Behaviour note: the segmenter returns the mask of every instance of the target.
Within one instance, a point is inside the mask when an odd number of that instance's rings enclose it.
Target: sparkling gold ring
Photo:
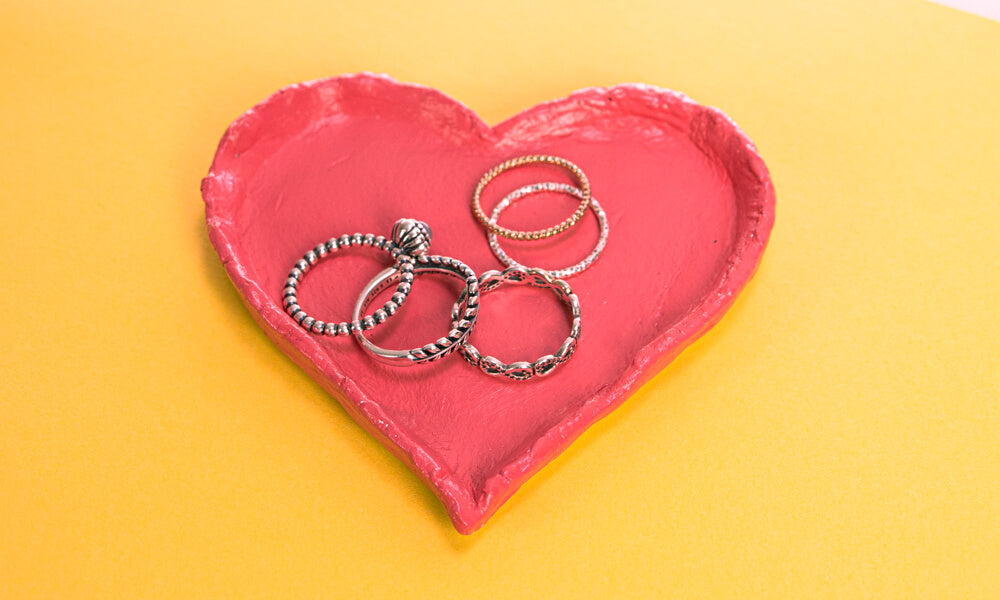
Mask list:
[[[587,177],[577,165],[561,157],[546,155],[527,155],[508,160],[492,168],[480,179],[473,194],[472,207],[474,215],[489,231],[506,238],[517,240],[539,240],[553,236],[575,225],[585,214],[591,202],[591,189]],[[569,217],[557,225],[536,231],[521,231],[504,228],[486,215],[481,206],[481,194],[488,184],[497,176],[507,170],[533,163],[544,163],[560,166],[571,172],[581,193],[581,201],[574,213]]]

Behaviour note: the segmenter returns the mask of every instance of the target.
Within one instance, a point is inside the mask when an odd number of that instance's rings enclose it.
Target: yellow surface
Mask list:
[[[818,2],[456,2],[452,5],[388,2],[78,3],[6,1],[0,17],[0,221],[3,324],[0,328],[0,595],[4,598],[330,598],[996,597],[1000,592],[1000,276],[1000,24],[918,0]],[[778,222],[759,274],[719,326],[531,481],[474,537],[459,536],[432,495],[271,344],[248,316],[206,239],[198,187],[226,124],[279,86],[362,69],[438,87],[492,121],[581,87],[638,81],[679,89],[730,114],[758,142],[778,190]]]

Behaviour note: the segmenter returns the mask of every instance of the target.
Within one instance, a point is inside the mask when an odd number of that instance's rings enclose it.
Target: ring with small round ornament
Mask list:
[[[413,280],[414,258],[425,254],[432,238],[431,228],[425,223],[414,219],[400,219],[393,226],[390,239],[372,234],[344,235],[319,244],[305,253],[295,264],[289,272],[282,293],[282,302],[286,312],[305,330],[318,335],[343,336],[372,329],[390,318],[406,300]],[[350,247],[370,247],[386,251],[396,263],[391,269],[399,274],[398,285],[392,296],[381,308],[366,316],[355,315],[352,321],[334,323],[318,320],[307,314],[298,302],[298,288],[307,273],[318,263],[335,255],[341,250]]]

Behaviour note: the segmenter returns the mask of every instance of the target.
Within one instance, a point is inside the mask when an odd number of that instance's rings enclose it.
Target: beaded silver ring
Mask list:
[[[591,197],[589,206],[597,219],[599,227],[599,235],[597,243],[591,253],[577,264],[561,269],[548,271],[555,279],[565,279],[581,273],[592,265],[599,257],[606,245],[609,229],[607,217],[597,200]],[[524,197],[533,194],[547,191],[564,193],[583,200],[585,193],[574,185],[551,182],[545,182],[528,185],[513,191],[502,199],[493,210],[489,223],[496,223],[504,210]],[[487,234],[489,246],[498,260],[508,267],[519,267],[528,268],[510,257],[500,246],[499,239],[495,232],[488,230]]]
[[[392,316],[405,301],[409,293],[413,279],[414,259],[427,251],[432,237],[431,229],[426,223],[412,219],[401,219],[393,225],[391,241],[385,237],[359,233],[333,238],[308,251],[295,264],[289,272],[282,294],[285,311],[305,330],[318,335],[343,336],[372,329]],[[298,287],[305,275],[317,263],[336,254],[340,249],[365,246],[387,251],[396,263],[390,270],[398,273],[398,284],[395,293],[381,308],[364,317],[356,314],[351,322],[327,323],[308,315],[299,304],[297,296]]]
[[[515,380],[525,380],[535,376],[545,376],[572,356],[580,339],[582,325],[580,304],[578,298],[566,282],[553,277],[549,272],[539,269],[529,269],[522,266],[514,266],[501,271],[489,271],[478,277],[480,294],[485,294],[505,283],[510,283],[554,290],[558,296],[568,306],[572,321],[570,333],[555,353],[543,356],[532,362],[522,361],[506,364],[492,356],[483,356],[477,348],[468,341],[463,341],[459,349],[466,361],[490,375],[502,375]],[[462,315],[461,296],[459,301],[453,306],[452,313],[453,327]]]
[[[453,352],[467,339],[478,318],[479,302],[479,286],[475,271],[460,261],[451,257],[421,255],[413,257],[413,276],[428,273],[441,273],[461,279],[466,284],[453,310],[453,320],[450,331],[446,336],[424,346],[407,350],[389,350],[376,345],[366,338],[363,331],[356,331],[355,335],[361,346],[382,362],[396,366],[406,366],[436,361]],[[375,276],[364,288],[358,298],[354,311],[355,321],[378,294],[403,276],[397,269],[389,268]]]

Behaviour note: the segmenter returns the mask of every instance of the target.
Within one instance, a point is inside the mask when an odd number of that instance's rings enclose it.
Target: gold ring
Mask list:
[[[490,169],[478,182],[472,200],[472,207],[474,215],[489,231],[506,238],[517,240],[538,240],[547,238],[562,232],[579,222],[589,207],[591,200],[591,190],[589,182],[582,170],[575,164],[563,158],[549,155],[527,155],[508,160]],[[481,206],[480,200],[483,190],[495,177],[507,170],[531,163],[545,163],[561,166],[572,173],[581,192],[581,201],[575,212],[565,220],[554,226],[534,231],[521,231],[504,228],[495,221],[488,218]]]

